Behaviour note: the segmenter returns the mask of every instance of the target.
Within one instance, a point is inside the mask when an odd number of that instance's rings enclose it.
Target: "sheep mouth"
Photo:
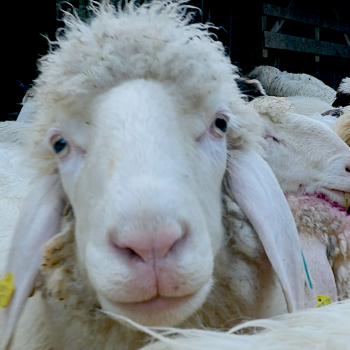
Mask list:
[[[148,300],[140,302],[124,303],[113,303],[118,307],[126,310],[129,312],[146,313],[151,314],[172,310],[189,301],[194,297],[196,293],[180,297],[166,297],[158,296]]]
[[[213,283],[212,279],[209,282],[196,291],[189,294],[176,297],[167,297],[160,295],[143,301],[131,302],[122,302],[110,299],[105,296],[98,293],[97,296],[101,306],[101,309],[112,314],[126,317],[144,326],[165,326],[169,327],[178,325],[192,315],[196,310],[200,309],[205,302],[211,290]]]
[[[211,289],[212,285],[212,281],[211,281],[195,292],[178,297],[169,297],[159,296],[140,302],[118,302],[108,299],[101,295],[97,295],[102,309],[108,313],[126,317],[144,326],[165,326],[169,327],[178,325],[189,317],[204,304]]]

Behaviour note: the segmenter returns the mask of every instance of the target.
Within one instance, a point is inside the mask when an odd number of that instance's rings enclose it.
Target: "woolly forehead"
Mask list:
[[[136,9],[132,3],[127,4],[127,11],[118,13],[111,7],[106,5],[99,10],[89,25],[74,18],[65,19],[67,30],[65,38],[59,40],[59,48],[42,59],[40,63],[41,73],[36,82],[36,99],[38,110],[34,127],[39,131],[35,143],[39,144],[50,127],[55,123],[67,125],[67,119],[81,119],[84,111],[99,95],[125,82],[140,79],[159,81],[170,90],[173,98],[179,101],[179,113],[186,115],[195,114],[200,115],[204,110],[209,119],[216,109],[223,105],[239,117],[240,123],[235,130],[234,140],[230,140],[232,144],[247,142],[259,151],[260,132],[258,117],[255,111],[244,104],[235,81],[237,68],[230,63],[230,59],[225,56],[222,44],[211,39],[208,33],[209,26],[198,24],[188,24],[191,18],[186,18],[181,14],[177,2],[164,5],[164,1],[154,1],[149,7],[145,6]],[[99,124],[94,120],[87,120],[88,112],[83,119],[93,124]]]
[[[164,6],[164,1],[154,1],[150,7],[144,6],[135,9],[133,4],[128,4],[125,12],[117,12],[110,6],[106,5],[99,10],[89,25],[71,17],[65,19],[67,35],[58,42],[59,48],[46,56],[40,62],[41,74],[37,80],[38,96],[43,104],[62,102],[68,105],[80,99],[89,100],[98,93],[109,89],[127,80],[144,78],[175,83],[184,96],[193,100],[209,95],[221,86],[227,93],[237,95],[238,90],[234,80],[237,68],[231,65],[229,58],[225,56],[224,49],[221,43],[213,40],[208,33],[209,26],[198,24],[188,24],[190,19],[179,13],[181,8],[175,3]]]

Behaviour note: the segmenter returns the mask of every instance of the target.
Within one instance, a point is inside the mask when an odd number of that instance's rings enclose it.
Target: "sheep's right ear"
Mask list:
[[[26,300],[32,292],[41,262],[43,248],[49,239],[58,233],[62,213],[66,200],[58,175],[48,175],[36,183],[28,195],[21,209],[20,215],[11,244],[5,274],[12,273],[14,281],[14,292],[12,297],[4,312],[2,323],[1,349],[8,349],[17,322]]]
[[[262,244],[281,285],[289,312],[293,312],[304,308],[304,293],[305,275],[298,233],[294,220],[287,201],[272,170],[263,158],[255,151],[248,149],[229,151],[229,161],[228,165],[229,179],[228,183],[232,194],[254,228]]]

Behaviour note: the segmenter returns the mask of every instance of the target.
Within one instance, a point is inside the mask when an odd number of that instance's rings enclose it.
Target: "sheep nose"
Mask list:
[[[129,232],[121,237],[113,240],[113,244],[119,252],[123,253],[129,259],[140,259],[146,263],[162,260],[172,251],[174,251],[179,244],[185,239],[186,233],[184,229],[175,229],[164,229],[153,235],[146,234],[143,232]]]

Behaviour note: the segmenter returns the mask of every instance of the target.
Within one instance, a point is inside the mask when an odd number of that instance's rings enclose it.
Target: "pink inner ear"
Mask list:
[[[304,308],[304,294],[305,272],[301,252],[299,237],[294,220],[286,199],[272,171],[266,162],[255,152],[251,150],[230,152],[231,160],[228,167],[230,175],[230,187],[233,195],[251,223],[260,239],[272,266],[277,275],[285,297],[288,309],[291,312]]]
[[[6,308],[3,322],[4,326],[2,330],[2,347],[7,346],[11,340],[12,335],[21,312],[27,298],[32,291],[41,261],[42,255],[42,250],[47,241],[59,231],[61,216],[65,201],[65,196],[58,175],[51,175],[45,177],[33,187],[26,200],[21,210],[20,216],[11,245],[6,272],[7,273],[12,272],[14,275],[15,291],[9,304]]]

